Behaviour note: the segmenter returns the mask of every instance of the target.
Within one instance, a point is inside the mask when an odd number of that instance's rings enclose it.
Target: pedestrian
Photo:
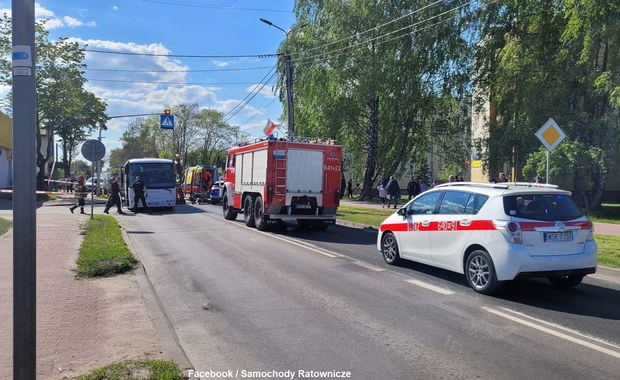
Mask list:
[[[180,155],[179,153],[175,154],[175,155],[173,163],[174,163],[175,175],[176,180],[182,180],[183,174],[183,166]]]
[[[454,175],[450,175],[449,178],[449,183],[455,182],[456,179]]]
[[[132,211],[137,213],[138,207],[138,201],[141,200],[145,210],[148,210],[148,206],[146,200],[147,189],[140,175],[137,175],[134,183],[132,184],[132,188],[134,192],[134,203]]]
[[[380,183],[378,187],[377,186],[378,191],[382,206],[382,208],[385,208],[385,205],[387,201],[387,197],[388,193],[387,189]]]
[[[349,198],[352,198],[353,196],[352,183],[352,179],[350,179],[347,184],[347,193]]]
[[[105,208],[103,212],[109,215],[109,209],[116,205],[118,214],[124,214],[121,208],[121,204],[120,193],[121,189],[119,184],[120,180],[117,173],[113,173],[110,182],[110,193]]]
[[[508,178],[506,176],[502,171],[501,173],[500,171],[498,179],[499,178],[498,182],[508,182]]]
[[[86,186],[84,184],[85,176],[78,176],[78,182],[74,189],[75,197],[77,200],[77,204],[69,208],[72,214],[76,208],[80,206],[81,214],[86,214],[84,210],[85,203],[85,199],[87,192]]]
[[[497,181],[495,177],[491,174],[489,174],[488,177],[488,183],[493,183],[493,184],[497,183]]]
[[[414,195],[416,184],[416,183],[413,177],[412,177],[408,184],[407,183],[408,200],[411,200]]]
[[[457,182],[464,182],[464,179],[463,174],[464,173],[461,172],[457,173],[455,180]]]
[[[397,207],[398,201],[400,197],[400,188],[398,183],[396,179],[392,176],[391,176],[389,181],[388,184],[387,189],[389,194],[388,207],[389,208],[392,201],[394,202],[394,209],[398,208]]]

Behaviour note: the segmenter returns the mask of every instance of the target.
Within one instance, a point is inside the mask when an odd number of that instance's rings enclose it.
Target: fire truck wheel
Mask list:
[[[253,209],[254,207],[253,200],[252,196],[247,195],[244,201],[244,220],[245,224],[249,227],[255,227],[255,222]]]
[[[226,194],[224,194],[222,199],[223,213],[225,219],[228,220],[235,220],[237,217],[238,213],[234,211],[233,210],[232,206],[230,206],[228,202],[228,198]]]
[[[256,197],[254,204],[254,219],[256,227],[259,231],[264,231],[268,229],[267,218],[269,217],[264,215],[263,206],[263,201],[260,195]]]

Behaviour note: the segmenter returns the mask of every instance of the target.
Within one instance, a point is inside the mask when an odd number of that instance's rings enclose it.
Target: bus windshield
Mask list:
[[[140,175],[146,187],[151,189],[162,188],[175,188],[175,180],[173,167],[173,163],[131,163],[129,169],[130,183],[133,183],[138,175]]]

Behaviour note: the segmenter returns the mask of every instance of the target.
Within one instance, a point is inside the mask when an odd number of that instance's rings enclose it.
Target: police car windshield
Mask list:
[[[535,194],[533,195],[516,195],[504,197],[504,210],[507,215],[515,217],[543,221],[566,221],[579,218],[583,215],[576,206],[570,197],[562,194]]]

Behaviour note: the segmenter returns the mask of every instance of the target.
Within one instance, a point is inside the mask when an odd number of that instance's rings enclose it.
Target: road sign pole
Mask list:
[[[94,193],[92,181],[91,183],[91,220],[94,219]],[[95,146],[93,143],[92,148],[91,173],[95,173]],[[91,178],[95,178],[93,179],[97,181],[98,184],[99,179],[91,176]]]
[[[36,108],[35,53],[34,0],[12,0],[12,80],[13,100],[12,104],[13,128],[13,281],[13,380],[35,379],[36,375],[36,197],[35,193],[36,157]]]
[[[550,182],[550,177],[549,179],[550,173],[550,152],[548,149],[546,152],[546,183],[549,184]]]

